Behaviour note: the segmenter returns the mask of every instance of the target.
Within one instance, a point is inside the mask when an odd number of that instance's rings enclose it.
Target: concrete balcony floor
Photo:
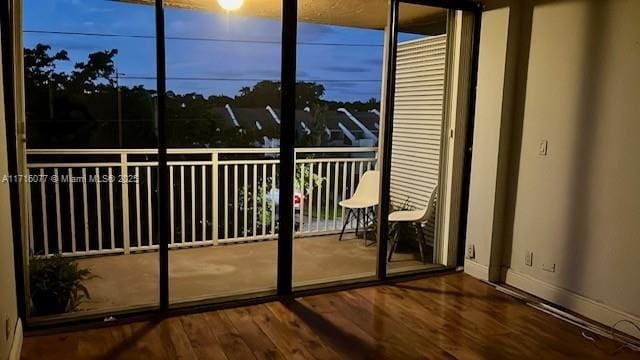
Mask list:
[[[273,290],[276,284],[276,267],[277,241],[258,242],[169,250],[170,294],[171,302],[193,301]],[[157,304],[159,278],[158,251],[134,254],[93,257],[78,259],[79,266],[90,269],[96,277],[85,282],[92,299],[86,300],[77,308],[78,313],[114,311],[140,306]],[[296,238],[294,242],[294,287],[371,276],[375,275],[377,246],[373,245],[365,246],[363,238],[356,238],[352,232],[339,241],[337,235]],[[416,254],[397,252],[389,266],[389,272],[431,268],[437,266],[428,262],[424,265]],[[427,259],[433,258],[430,247],[426,253]]]

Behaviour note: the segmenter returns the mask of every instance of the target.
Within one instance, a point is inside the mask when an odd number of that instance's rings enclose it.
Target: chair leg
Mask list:
[[[420,222],[421,235],[421,239],[422,243],[425,248],[427,247],[426,234],[423,226]],[[435,257],[434,259],[435,253],[435,251],[432,251],[432,255],[431,262],[434,263],[435,263]]]
[[[378,225],[377,223],[377,219],[376,216],[375,207],[373,207],[369,209],[371,223],[376,225],[376,230]],[[373,239],[375,245],[377,238],[377,231],[374,231],[373,234]]]
[[[395,233],[393,239],[392,238],[392,243],[390,247],[388,257],[387,262],[391,262],[392,256],[396,249],[398,241],[398,235],[399,234]]]
[[[366,210],[367,209],[363,209],[363,222],[364,240],[364,244],[365,248],[367,244],[367,234],[368,216]]]
[[[349,222],[350,217],[352,214],[352,210],[350,209],[348,209],[347,215],[346,215],[340,235],[338,240],[341,241],[347,225]]]
[[[424,233],[422,227],[422,225],[418,222],[415,223],[415,224],[417,232],[416,237],[416,241],[418,242],[421,260],[424,264],[425,262],[424,252],[423,245]]]
[[[374,221],[375,217],[375,212],[373,207],[368,210],[369,216],[370,214],[371,221]]]
[[[418,223],[420,227],[421,236],[421,240],[424,246],[428,245],[427,244],[426,240],[426,236],[423,225],[422,223]]]
[[[369,225],[370,225],[374,224],[376,220],[374,215],[371,209],[369,208],[370,209],[365,209],[364,212],[366,215],[365,225],[365,229],[368,229]],[[367,244],[366,240],[368,240],[365,236],[365,247],[376,245],[376,240],[377,236],[375,231],[373,229],[371,232],[372,236],[371,243]]]
[[[358,233],[360,220],[360,209],[356,209],[356,228],[355,233],[357,238],[358,237]]]

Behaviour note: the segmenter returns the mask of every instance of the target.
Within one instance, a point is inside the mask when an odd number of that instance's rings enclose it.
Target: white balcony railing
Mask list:
[[[155,226],[157,219],[157,151],[148,149],[112,149],[62,150],[31,149],[27,151],[28,158],[30,251],[34,254],[47,256],[58,253],[67,256],[82,256],[134,252],[157,249],[158,242]],[[204,149],[169,149],[170,213],[170,248],[188,247],[273,239],[277,238],[277,205],[279,178],[278,149]],[[296,149],[296,189],[301,201],[296,204],[296,236],[307,236],[337,233],[341,228],[345,217],[337,203],[352,194],[364,172],[375,167],[377,148],[302,148]]]

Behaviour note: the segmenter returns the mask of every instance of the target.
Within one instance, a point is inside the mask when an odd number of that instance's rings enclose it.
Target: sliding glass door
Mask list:
[[[26,128],[25,202],[29,235],[22,247],[30,260],[25,269],[31,321],[107,315],[261,297],[332,284],[382,279],[395,274],[455,266],[453,227],[457,226],[465,151],[464,131],[467,90],[450,79],[471,78],[456,66],[456,77],[451,72],[450,59],[467,59],[472,54],[450,49],[452,15],[442,8],[394,2],[388,3],[346,2],[341,8],[310,0],[274,2],[167,2],[148,0],[121,2],[94,0],[80,2],[23,0],[24,89]]]
[[[468,124],[472,123],[475,75],[473,71],[477,56],[477,40],[471,34],[479,35],[479,27],[474,14],[478,14],[473,5],[457,2],[465,10],[450,10],[412,3],[392,4],[392,23],[396,24],[391,34],[387,73],[388,85],[386,89],[382,175],[381,217],[388,221],[381,222],[380,233],[382,250],[379,272],[389,276],[455,267],[461,260],[459,243],[464,241],[465,227],[468,176],[472,134]]]
[[[375,278],[376,272],[377,249],[375,237],[375,218],[379,184],[377,165],[377,152],[380,117],[380,99],[382,91],[382,67],[384,51],[384,30],[387,19],[387,5],[383,2],[370,4],[365,2],[342,10],[339,6],[329,12],[317,10],[322,5],[310,0],[303,0],[299,2],[298,21],[297,70],[295,202],[294,226],[295,234],[293,257],[293,285],[297,287],[370,278]],[[346,15],[355,11],[367,11],[367,18],[358,18]]]
[[[447,35],[447,13],[445,9],[413,4],[400,3],[396,58],[394,62],[395,78],[393,109],[388,130],[392,132],[390,171],[390,188],[386,194],[390,203],[387,267],[389,273],[429,269],[440,265],[436,259],[437,242],[442,240],[435,237],[439,217],[437,213],[438,187],[440,180],[440,160],[442,156],[442,137],[444,122],[445,79]]]
[[[159,305],[158,244],[154,226],[157,190],[156,128],[155,33],[153,7],[138,4],[95,0],[78,2],[23,0],[24,89],[26,132],[26,206],[28,214],[29,242],[23,246],[29,255],[25,276],[30,296],[30,315],[34,319],[83,316],[106,312],[110,313]]]
[[[167,112],[170,228],[169,245],[169,294],[171,303],[177,303],[242,296],[251,293],[275,293],[276,284],[279,188],[280,88],[281,28],[279,3],[268,5],[248,2],[236,11],[229,11],[214,3],[208,7],[185,9],[165,5]]]

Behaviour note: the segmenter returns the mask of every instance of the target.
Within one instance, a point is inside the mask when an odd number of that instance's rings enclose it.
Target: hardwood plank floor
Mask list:
[[[23,359],[349,359],[370,358],[411,359],[425,358],[434,359],[565,359],[640,358],[640,354],[628,350],[618,351],[619,345],[604,338],[593,343],[582,336],[582,330],[544,313],[537,311],[481,282],[459,272],[455,274],[388,285],[376,286],[301,298],[286,302],[278,302],[175,317],[163,320],[129,324],[67,333],[28,337],[24,340]]]

